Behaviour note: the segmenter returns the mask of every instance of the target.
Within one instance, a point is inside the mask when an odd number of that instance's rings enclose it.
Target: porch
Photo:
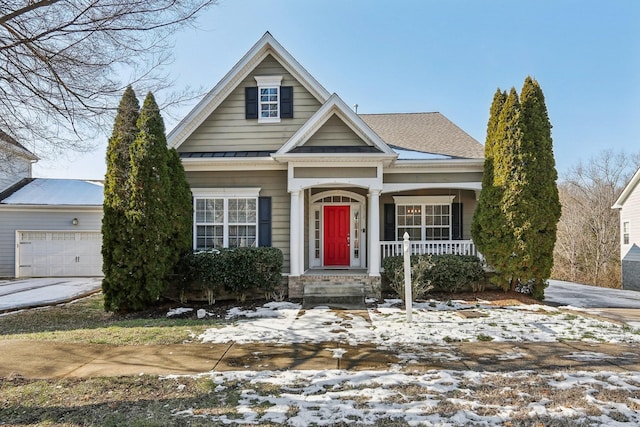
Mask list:
[[[429,240],[425,241],[410,241],[410,255],[441,255],[445,254],[464,255],[468,255],[482,257],[472,240]],[[380,247],[381,263],[386,257],[403,256],[403,241],[380,241]]]

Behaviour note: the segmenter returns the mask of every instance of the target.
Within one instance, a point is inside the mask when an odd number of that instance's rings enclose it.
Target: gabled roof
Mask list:
[[[292,152],[295,148],[300,147],[334,115],[341,119],[349,128],[369,146],[375,148],[379,152],[394,157],[396,156],[395,152],[352,110],[347,105],[338,95],[334,93],[329,98],[294,134],[276,153],[274,157]]]
[[[365,114],[360,114],[361,119],[388,144],[395,147],[426,153],[437,154],[460,158],[482,159],[484,155],[484,146],[453,123],[440,113],[433,112],[431,113]]]
[[[635,189],[640,181],[640,169],[638,169],[630,181],[624,189],[612,207],[614,209],[621,209],[628,198]]]
[[[8,145],[16,154],[21,156],[29,160],[35,161],[40,159],[38,157],[21,144],[14,138],[2,130],[0,128],[0,140]]]
[[[289,52],[285,50],[270,33],[266,32],[262,37],[221,80],[181,121],[167,136],[169,147],[177,148],[194,132],[258,64],[270,54],[303,86],[322,104],[330,97],[329,92],[309,73],[301,66]]]
[[[0,195],[0,205],[14,205],[71,206],[102,206],[104,197],[104,190],[101,182],[70,179],[57,179],[34,178],[26,179],[15,185]]]

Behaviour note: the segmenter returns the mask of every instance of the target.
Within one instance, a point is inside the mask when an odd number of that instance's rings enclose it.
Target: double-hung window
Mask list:
[[[258,122],[262,122],[267,123],[280,121],[280,92],[282,76],[255,76],[258,87]]]
[[[403,240],[404,232],[408,233],[411,240],[417,240],[421,241],[432,240],[450,240],[452,235],[451,225],[452,221],[452,211],[451,206],[454,196],[396,196],[394,199],[396,206],[396,232],[397,240]]]
[[[259,189],[250,189],[218,190],[194,189],[194,249],[199,250],[204,250],[227,247],[231,248],[238,247],[253,247],[257,246],[258,217],[257,212],[258,197]]]
[[[624,223],[623,221],[623,244],[628,245],[630,241],[629,235],[630,233],[630,225],[629,221],[625,221]]]

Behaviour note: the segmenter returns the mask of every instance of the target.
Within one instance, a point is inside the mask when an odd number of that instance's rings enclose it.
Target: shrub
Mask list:
[[[242,302],[251,291],[260,291],[264,293],[266,298],[270,297],[280,284],[283,259],[282,253],[278,248],[263,248],[238,248],[196,252],[185,257],[180,264],[179,276],[182,281],[181,291],[185,291],[188,282],[205,291],[209,304],[215,303],[215,299],[223,289],[228,292],[233,294]]]
[[[413,292],[414,299],[421,299],[432,289],[436,291],[454,293],[469,285],[474,289],[481,288],[475,284],[479,284],[484,277],[484,270],[478,257],[463,255],[414,255],[410,257]],[[404,299],[404,275],[403,256],[385,258],[383,262],[386,277],[391,287],[400,297]]]
[[[410,257],[411,271],[412,293],[413,299],[423,299],[432,288],[430,280],[426,277],[426,273],[432,265],[430,256],[417,256],[415,255]],[[404,260],[402,256],[400,256],[395,257],[388,257],[383,260],[383,265],[386,276],[392,289],[403,299],[405,298]]]
[[[484,275],[484,271],[481,263],[477,256],[459,255],[445,254],[433,256],[433,266],[426,273],[427,277],[431,282],[434,288],[439,291],[451,293],[460,292],[466,285],[472,285],[481,281]]]

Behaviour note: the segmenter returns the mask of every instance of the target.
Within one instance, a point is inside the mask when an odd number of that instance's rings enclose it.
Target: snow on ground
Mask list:
[[[227,414],[195,407],[176,409],[172,414],[177,418],[203,418],[210,422],[236,425],[273,423],[294,426],[349,424],[377,424],[384,421],[410,425],[442,426],[479,425],[489,426],[498,425],[640,425],[640,401],[637,397],[640,386],[640,372],[583,372],[539,374],[531,371],[521,371],[510,373],[496,373],[465,371],[431,371],[410,374],[392,371],[295,371],[260,371],[210,372],[199,376],[211,378],[217,395],[228,391],[240,396]],[[179,381],[180,376],[169,377]]]
[[[494,306],[487,302],[472,304],[459,301],[442,302],[432,301],[414,304],[412,314],[413,322],[407,324],[405,311],[398,307],[400,300],[386,300],[364,313],[356,311],[338,311],[323,307],[305,310],[298,305],[287,302],[266,304],[255,310],[230,309],[227,316],[229,324],[207,330],[198,338],[204,342],[224,343],[234,341],[238,343],[263,342],[282,344],[309,342],[341,342],[349,344],[372,343],[383,349],[426,344],[442,345],[447,343],[463,341],[526,342],[552,342],[564,340],[617,343],[626,342],[640,342],[640,330],[635,330],[613,323],[593,318],[580,311],[569,311],[542,305],[517,305],[505,307]]]

